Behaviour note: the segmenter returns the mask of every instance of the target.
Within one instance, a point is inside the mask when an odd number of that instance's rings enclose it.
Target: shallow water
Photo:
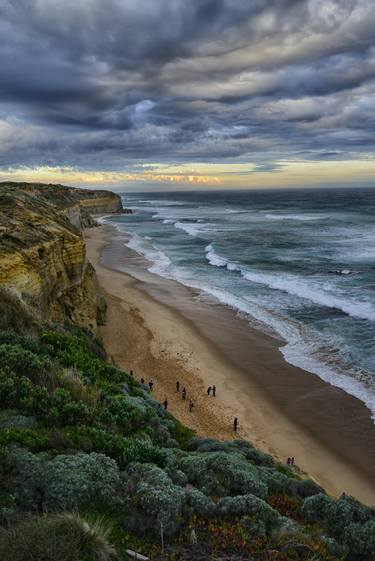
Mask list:
[[[276,333],[286,341],[282,351],[287,361],[315,374],[365,401],[375,416],[375,190],[361,189],[332,190],[326,190],[160,193],[124,194],[124,204],[136,212],[132,215],[106,217],[108,222],[132,235],[127,245],[148,258],[152,272],[197,288],[247,316],[249,322],[259,328]]]

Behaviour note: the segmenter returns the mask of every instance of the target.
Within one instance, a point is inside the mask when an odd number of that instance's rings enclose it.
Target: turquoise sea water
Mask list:
[[[134,210],[134,215],[106,217],[108,222],[131,234],[128,246],[145,256],[150,262],[150,271],[196,288],[246,316],[249,323],[267,331],[272,330],[287,342],[281,349],[287,361],[319,375],[323,379],[344,389],[364,401],[375,414],[375,189],[246,191],[128,194],[123,197],[125,206]]]

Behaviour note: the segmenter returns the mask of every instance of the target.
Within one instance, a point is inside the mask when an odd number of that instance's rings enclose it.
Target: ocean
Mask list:
[[[268,190],[205,192],[132,193],[123,195],[123,205],[133,210],[135,214],[107,216],[104,220],[130,235],[128,247],[143,255],[149,262],[149,270],[157,275],[176,280],[229,307],[246,318],[251,326],[276,335],[284,341],[280,349],[286,361],[318,376],[361,400],[370,408],[375,421],[375,189],[297,189],[291,190]]]

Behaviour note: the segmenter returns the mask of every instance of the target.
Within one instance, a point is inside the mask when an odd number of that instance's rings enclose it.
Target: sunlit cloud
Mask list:
[[[138,173],[95,171],[84,171],[71,168],[64,168],[42,167],[40,168],[30,168],[10,169],[6,171],[0,171],[0,181],[28,181],[48,183],[62,183],[80,186],[88,185],[92,186],[113,185],[114,187],[130,185],[136,183],[162,184],[203,185],[221,185],[223,180],[215,176],[208,176],[197,174],[181,173],[167,174],[149,173]]]
[[[2,3],[0,23],[0,177],[55,181],[83,185],[145,185],[243,187],[315,184],[320,178],[327,183],[352,181],[357,184],[375,181],[371,158],[375,153],[375,13],[372,0],[261,0],[253,3],[246,0],[145,0],[141,2],[117,0],[81,0],[23,0]]]

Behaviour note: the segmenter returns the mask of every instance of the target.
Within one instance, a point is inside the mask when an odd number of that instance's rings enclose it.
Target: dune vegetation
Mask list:
[[[137,551],[154,560],[252,559],[257,560],[326,560],[371,561],[375,547],[375,512],[347,495],[333,500],[313,481],[302,478],[292,469],[279,464],[244,440],[224,441],[198,438],[163,409],[144,386],[106,360],[102,345],[89,332],[72,325],[40,325],[33,320],[18,299],[3,290],[1,294],[0,351],[0,486],[0,558],[9,561],[59,561],[127,559],[126,549]]]

